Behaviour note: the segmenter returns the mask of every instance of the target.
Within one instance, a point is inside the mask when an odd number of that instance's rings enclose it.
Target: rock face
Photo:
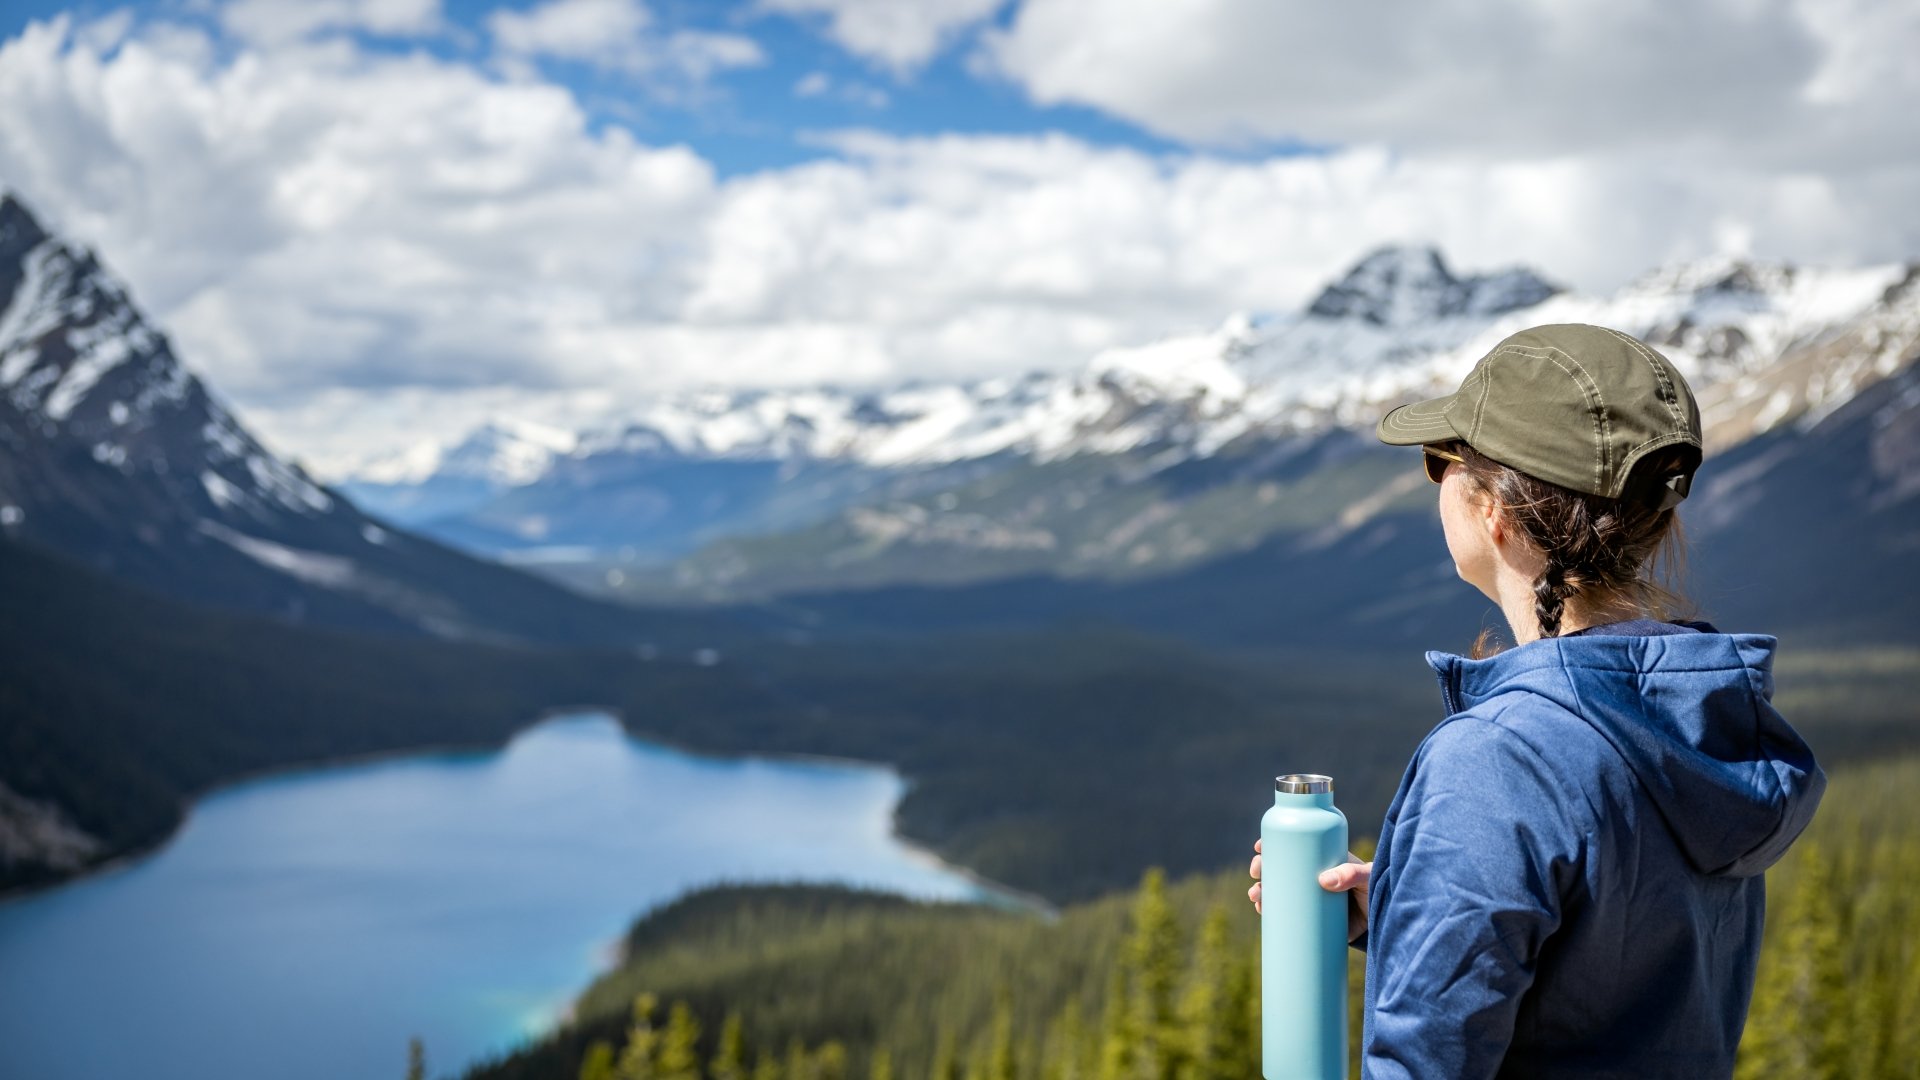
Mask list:
[[[60,552],[119,579],[194,601],[269,613],[286,619],[405,634],[500,640],[643,641],[657,629],[649,619],[482,561],[378,521],[262,446],[177,358],[165,335],[152,326],[97,257],[52,235],[11,195],[0,197],[0,535]]]
[[[70,872],[88,864],[104,847],[100,840],[75,826],[58,806],[48,802],[26,798],[0,782],[0,881],[8,880],[10,868],[35,865],[59,872]]]
[[[1308,315],[1337,319],[1361,319],[1378,326],[1408,326],[1419,322],[1466,317],[1490,317],[1535,305],[1564,290],[1528,270],[1516,268],[1497,273],[1460,278],[1451,273],[1438,250],[1432,248],[1386,247],[1367,256],[1336,283],[1330,284],[1308,308]]]
[[[984,580],[1028,573],[1135,575],[1167,571],[1253,546],[1287,529],[1336,529],[1419,493],[1382,490],[1392,478],[1360,464],[1375,419],[1394,402],[1451,390],[1489,346],[1518,328],[1546,322],[1588,322],[1619,327],[1656,343],[1685,371],[1701,401],[1712,453],[1788,425],[1811,423],[1907,364],[1920,340],[1920,291],[1906,265],[1830,270],[1719,256],[1657,268],[1609,297],[1565,292],[1525,267],[1461,276],[1430,248],[1387,248],[1370,254],[1334,281],[1299,315],[1259,321],[1237,316],[1213,330],[1100,353],[1072,372],[859,392],[827,388],[685,395],[648,404],[618,424],[582,434],[569,450],[519,456],[538,465],[476,485],[449,465],[412,491],[465,481],[468,506],[405,517],[424,531],[478,551],[581,568],[568,579],[599,586],[613,568],[629,590],[644,582],[667,596],[760,596],[799,589]],[[670,575],[631,564],[678,560]],[[1309,483],[1302,462],[1327,469]],[[499,436],[480,431],[476,443],[494,447]]]

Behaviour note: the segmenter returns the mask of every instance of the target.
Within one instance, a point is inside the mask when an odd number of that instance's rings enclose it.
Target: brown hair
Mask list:
[[[1572,598],[1622,597],[1663,619],[1693,612],[1679,585],[1684,573],[1685,539],[1677,512],[1657,506],[1660,478],[1698,464],[1698,449],[1688,446],[1672,446],[1652,452],[1636,464],[1620,499],[1575,491],[1525,474],[1479,453],[1461,441],[1447,445],[1461,456],[1465,480],[1478,492],[1490,498],[1524,542],[1544,557],[1546,566],[1534,584],[1535,610],[1542,637],[1558,637],[1566,600]],[[1476,639],[1470,655],[1478,659],[1498,651],[1490,628]]]

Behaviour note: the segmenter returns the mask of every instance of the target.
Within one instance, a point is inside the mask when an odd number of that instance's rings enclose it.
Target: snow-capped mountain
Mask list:
[[[386,519],[406,523],[436,520],[479,508],[502,492],[534,482],[547,473],[556,458],[574,451],[580,438],[574,433],[514,417],[495,417],[449,448],[428,440],[396,454],[372,461],[339,486],[355,503]]]
[[[385,525],[263,447],[175,356],[166,336],[150,323],[95,255],[48,233],[16,197],[0,195],[0,530],[7,538],[53,549],[122,579],[199,602],[262,611],[298,620],[414,634],[501,639],[636,640],[646,636],[645,619]]]
[[[902,480],[924,491],[962,464],[967,476],[1094,455],[1138,456],[1158,469],[1258,444],[1345,429],[1364,430],[1393,402],[1449,390],[1493,343],[1516,329],[1545,322],[1591,322],[1618,327],[1658,343],[1686,373],[1702,400],[1714,448],[1729,446],[1810,412],[1828,410],[1893,369],[1911,352],[1917,306],[1900,284],[1912,276],[1905,265],[1826,271],[1728,257],[1659,268],[1610,297],[1579,296],[1521,268],[1459,276],[1430,248],[1387,248],[1369,255],[1331,284],[1297,316],[1260,322],[1238,315],[1215,330],[1099,353],[1077,371],[859,392],[828,388],[683,395],[644,406],[623,423],[582,434],[570,450],[539,458],[545,467],[522,470],[515,490],[469,516],[422,526],[457,542],[499,551],[538,546],[676,554],[697,540],[795,527],[809,508],[819,519],[899,498]],[[866,491],[818,497],[773,521],[756,514],[755,504],[830,468],[860,475]],[[721,484],[728,511],[718,516],[693,512],[701,493],[671,479],[696,463],[758,477],[747,489]],[[645,490],[643,524],[627,531],[598,510],[624,482],[628,507]]]
[[[1381,327],[1406,327],[1437,320],[1492,316],[1537,304],[1563,290],[1522,267],[1489,274],[1457,277],[1448,268],[1439,252],[1431,248],[1391,247],[1374,252],[1353,267],[1340,281],[1328,286],[1308,308],[1307,315],[1333,319],[1360,319]]]
[[[473,479],[508,488],[531,482],[544,473],[555,457],[571,452],[579,443],[577,434],[518,418],[499,417],[489,420],[452,447],[444,450],[436,443],[422,443],[399,454],[377,460],[354,474],[357,480],[382,484],[418,483],[432,477]]]

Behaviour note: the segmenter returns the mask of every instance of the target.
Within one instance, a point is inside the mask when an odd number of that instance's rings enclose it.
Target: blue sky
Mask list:
[[[824,16],[767,11],[741,1],[657,0],[649,9],[662,30],[688,29],[742,35],[757,43],[765,59],[726,72],[695,92],[662,97],[625,74],[580,61],[546,60],[539,65],[544,76],[572,90],[597,124],[620,124],[650,143],[686,143],[698,148],[723,176],[788,165],[836,153],[811,133],[862,127],[896,135],[939,133],[1023,135],[1055,130],[1095,144],[1131,147],[1151,154],[1177,153],[1190,146],[1094,108],[1069,104],[1037,105],[1012,81],[970,71],[968,59],[984,31],[1005,26],[1011,7],[951,33],[934,56],[903,71],[848,51],[827,36]],[[539,5],[452,0],[443,6],[449,30],[418,36],[384,35],[354,29],[344,32],[367,50],[395,53],[424,50],[445,59],[481,63],[488,57],[486,17],[501,9],[526,11]],[[81,22],[128,10],[140,19],[166,19],[220,33],[218,12],[205,3],[63,4],[53,0],[16,0],[0,19],[0,35],[11,37],[31,21],[67,13]],[[1239,157],[1298,152],[1304,143],[1270,138],[1209,147],[1213,152]]]
[[[1078,368],[1103,350],[1209,330],[1238,315],[1284,316],[1381,244],[1432,244],[1467,272],[1523,264],[1578,290],[1604,294],[1659,265],[1721,253],[1842,266],[1920,257],[1919,5],[1899,0],[1481,0],[1470,7],[1399,0],[1340,6],[1317,0],[502,0],[165,0],[131,7],[16,0],[0,13],[0,182],[63,236],[97,249],[188,363],[272,445],[332,474],[419,437],[450,439],[501,413],[574,428],[614,420],[654,397],[702,388],[892,384]]]

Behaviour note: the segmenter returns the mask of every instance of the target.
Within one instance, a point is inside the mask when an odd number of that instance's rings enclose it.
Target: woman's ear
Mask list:
[[[1482,500],[1476,507],[1491,542],[1498,548],[1505,545],[1509,537],[1508,526],[1504,516],[1493,499],[1489,497]]]

